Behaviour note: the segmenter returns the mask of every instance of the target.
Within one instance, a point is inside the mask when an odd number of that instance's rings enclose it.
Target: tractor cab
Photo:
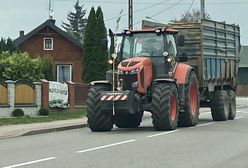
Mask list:
[[[156,29],[132,30],[127,30],[123,31],[121,35],[122,37],[122,41],[119,53],[119,59],[120,61],[131,60],[137,60],[137,57],[142,57],[151,59],[152,64],[152,70],[153,78],[160,78],[169,77],[169,73],[174,65],[177,56],[177,52],[175,40],[174,36],[178,33],[176,30],[165,28],[158,28]],[[123,66],[118,66],[118,69],[123,70]]]

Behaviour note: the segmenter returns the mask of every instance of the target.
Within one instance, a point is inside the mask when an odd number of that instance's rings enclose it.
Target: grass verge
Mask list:
[[[50,122],[53,121],[62,120],[73,119],[82,118],[86,115],[86,111],[84,110],[79,110],[81,111],[66,112],[68,111],[62,112],[50,112],[48,116],[42,116],[32,117],[28,116],[11,118],[0,118],[0,126],[7,125],[27,124],[34,123]]]

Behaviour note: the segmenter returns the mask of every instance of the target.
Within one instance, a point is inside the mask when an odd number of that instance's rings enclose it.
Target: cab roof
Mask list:
[[[152,28],[144,29],[130,30],[128,29],[123,31],[126,32],[128,31],[132,33],[147,32],[160,32],[158,31],[163,32],[173,33],[174,34],[175,33],[176,34],[179,32],[177,30],[167,27],[160,27],[156,28]]]

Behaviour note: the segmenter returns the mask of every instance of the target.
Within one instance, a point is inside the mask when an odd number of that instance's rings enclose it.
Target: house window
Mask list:
[[[72,81],[72,65],[65,64],[63,65],[57,65],[57,80],[58,82],[62,82],[63,84],[63,82]]]
[[[44,42],[43,46],[44,50],[53,50],[53,38],[44,38]]]

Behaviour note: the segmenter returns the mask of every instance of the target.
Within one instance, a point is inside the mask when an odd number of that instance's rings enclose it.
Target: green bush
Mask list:
[[[12,112],[12,116],[16,117],[20,117],[24,116],[24,111],[21,109],[14,109]]]
[[[0,78],[4,79],[5,80],[11,79],[12,80],[25,79],[33,81],[39,81],[39,80],[44,78],[44,75],[42,71],[43,64],[41,59],[39,58],[32,59],[27,53],[14,53],[12,54],[0,54],[1,61],[0,62]]]
[[[42,107],[39,111],[39,115],[46,116],[50,115],[49,114],[49,109],[43,108]]]

